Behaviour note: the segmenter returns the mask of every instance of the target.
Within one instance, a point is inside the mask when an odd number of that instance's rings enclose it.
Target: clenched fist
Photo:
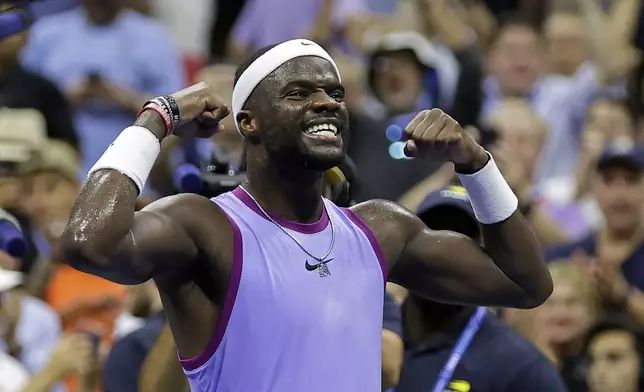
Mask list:
[[[179,111],[181,123],[172,133],[182,137],[192,137],[207,138],[211,136],[219,130],[221,125],[218,123],[230,113],[228,106],[224,104],[222,100],[213,88],[204,82],[200,82],[170,95],[176,100]],[[153,111],[147,110],[141,114],[136,124],[148,128],[161,139],[165,134],[165,127],[159,115]]]
[[[457,171],[462,172],[473,172],[483,167],[488,162],[488,156],[484,149],[451,117],[438,108],[420,112],[408,125],[405,129],[407,140],[405,148],[406,155],[413,156],[427,157],[441,161],[450,161],[454,163]]]

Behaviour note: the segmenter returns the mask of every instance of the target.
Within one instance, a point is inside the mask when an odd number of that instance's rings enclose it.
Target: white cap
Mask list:
[[[0,353],[0,391],[5,392],[21,392],[28,384],[30,377],[29,373],[22,364],[12,357],[4,353]]]
[[[4,269],[0,268],[0,293],[14,288],[19,285],[23,283],[24,276],[21,272]]]

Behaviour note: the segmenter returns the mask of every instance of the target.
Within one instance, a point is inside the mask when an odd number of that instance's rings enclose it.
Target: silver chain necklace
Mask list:
[[[327,258],[332,251],[335,243],[335,228],[329,214],[328,216],[329,224],[331,228],[331,241],[329,247],[323,256],[321,257],[315,255],[308,250],[287,230],[270,216],[262,207],[259,203],[250,193],[245,187],[240,185],[239,187],[247,194],[256,205],[263,215],[267,219],[280,229],[285,234],[303,251],[310,257],[318,262],[317,267],[320,277],[326,277],[331,275],[327,265],[328,261]]]

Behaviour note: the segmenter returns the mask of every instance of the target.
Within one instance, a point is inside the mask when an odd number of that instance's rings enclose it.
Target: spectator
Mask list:
[[[22,195],[22,186],[19,174],[19,168],[21,164],[29,160],[41,146],[46,137],[45,121],[41,113],[34,109],[14,109],[0,108],[0,207],[8,210],[20,223],[27,245],[27,251],[20,260],[7,256],[3,258],[2,267],[12,269],[18,269],[24,272],[29,272],[42,250],[37,248],[38,238],[31,230],[31,224],[23,212],[18,209]],[[20,132],[15,131],[20,128]]]
[[[139,375],[146,357],[157,341],[166,322],[165,316],[162,311],[162,305],[156,287],[151,281],[143,285],[148,296],[151,300],[151,314],[143,327],[120,339],[113,346],[102,371],[103,387],[104,392],[139,392]],[[175,350],[174,360],[178,363]]]
[[[591,183],[599,157],[605,145],[620,139],[633,139],[635,134],[635,124],[624,102],[616,100],[600,98],[592,103],[588,110],[584,127],[581,134],[581,146],[580,157],[575,181],[564,181],[560,178],[547,181],[541,188],[541,195],[540,206],[548,216],[556,221],[571,239],[579,239],[600,228],[603,222],[603,217],[591,190]]]
[[[553,365],[525,338],[513,330],[491,312],[481,308],[442,304],[410,294],[405,305],[405,316],[409,347],[406,353],[400,382],[396,388],[397,392],[410,392],[431,390],[445,365],[457,358],[454,372],[446,382],[445,388],[452,390],[501,392],[506,391],[566,391],[563,383]],[[429,194],[417,211],[420,218],[433,230],[450,230],[468,236],[478,243],[482,242],[481,234],[466,192],[462,187],[450,187]],[[481,311],[483,315],[468,347],[456,358],[451,355],[456,345],[460,345],[466,329],[472,329],[472,319],[480,317]]]
[[[82,155],[81,178],[120,132],[132,123],[142,103],[152,96],[167,94],[183,87],[184,79],[180,58],[164,28],[152,19],[124,7],[125,0],[83,0],[82,6],[70,11],[42,18],[30,30],[30,41],[23,53],[23,62],[25,66],[50,78],[63,90],[73,106]]]
[[[18,55],[27,41],[27,30],[0,41],[0,107],[19,108],[29,108],[34,109],[41,113],[46,123],[47,137],[67,142],[77,148],[78,142],[72,119],[71,110],[63,95],[53,83],[39,75],[24,69],[19,63]],[[0,12],[11,7],[16,7],[16,3],[10,1],[0,3]]]
[[[540,33],[531,24],[521,20],[509,20],[501,27],[488,55],[489,77],[484,84],[483,118],[487,118],[504,97],[520,96],[528,99],[536,112],[547,122],[550,130],[534,180],[537,185],[554,177],[560,177],[571,180],[577,166],[579,150],[579,134],[587,108],[592,101],[600,94],[622,94],[621,89],[613,90],[605,88],[625,80],[628,68],[614,65],[618,59],[624,57],[624,53],[630,50],[628,37],[617,34],[607,34],[612,40],[603,40],[594,33],[602,28],[596,25],[602,22],[604,16],[601,11],[592,7],[588,7],[583,14],[586,28],[585,33],[591,37],[591,44],[595,55],[594,62],[583,64],[571,78],[563,78],[559,76],[541,76],[545,70],[544,54]]]
[[[96,332],[103,336],[105,342],[110,342],[115,320],[120,312],[126,293],[125,287],[76,270],[66,264],[58,262],[58,242],[67,221],[76,196],[79,190],[79,185],[76,179],[78,161],[73,151],[65,144],[49,141],[38,157],[25,165],[23,169],[25,188],[25,196],[23,200],[23,208],[34,223],[35,227],[43,233],[53,252],[42,259],[37,272],[41,296],[60,314],[65,332],[98,328]]]
[[[524,333],[529,337],[542,349],[544,353],[551,357],[560,370],[569,392],[586,392],[586,385],[587,365],[583,348],[583,341],[586,333],[599,314],[598,299],[591,282],[580,268],[567,260],[552,262],[549,269],[554,283],[554,291],[550,298],[527,318],[529,325],[524,329]]]
[[[51,308],[41,301],[25,294],[19,287],[23,281],[23,274],[19,272],[0,269],[0,290],[2,294],[0,302],[0,314],[4,323],[4,327],[0,342],[0,351],[10,355],[19,360],[22,365],[31,373],[36,373],[45,368],[51,359],[52,351],[60,336],[60,320]]]
[[[494,144],[489,147],[504,176],[519,199],[520,208],[524,215],[530,222],[542,246],[551,246],[565,242],[566,238],[564,234],[553,220],[544,214],[538,203],[539,197],[539,188],[534,186],[531,180],[535,175],[543,146],[548,134],[547,125],[534,111],[527,102],[521,99],[505,99],[490,117],[489,122],[495,136]]]
[[[312,37],[326,43],[329,38],[356,36],[360,34],[351,31],[357,25],[356,21],[366,13],[367,7],[365,0],[247,0],[231,34],[228,50],[231,62],[239,62],[255,50],[265,46],[296,38]],[[340,39],[340,43],[347,42]]]
[[[550,14],[544,25],[544,37],[546,41],[546,45],[548,64],[548,72],[552,74],[572,77],[582,64],[590,59],[588,38],[584,28],[583,21],[578,14],[559,12]]]
[[[636,392],[641,391],[643,382],[642,369],[644,358],[644,343],[641,328],[626,320],[612,317],[598,323],[589,331],[586,345],[590,363],[588,379],[589,392],[612,392],[616,391],[629,392]]]
[[[98,369],[100,365],[100,356],[90,337],[85,334],[67,334],[58,341],[52,353],[51,358],[45,367],[34,375],[27,386],[19,392],[47,392],[55,385],[62,380],[71,375],[78,375],[80,379],[79,387],[72,390],[75,392],[95,392],[97,383],[97,379]]]
[[[644,307],[642,302],[644,286],[644,243],[642,239],[644,196],[644,147],[629,140],[622,141],[618,140],[606,147],[599,158],[593,182],[593,192],[603,214],[605,223],[603,227],[578,241],[552,248],[545,253],[548,260],[573,257],[591,274],[596,281],[598,291],[605,305],[626,310],[635,318],[644,321]]]

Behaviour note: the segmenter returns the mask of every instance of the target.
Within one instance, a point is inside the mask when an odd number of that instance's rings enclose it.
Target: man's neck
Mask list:
[[[607,227],[600,231],[597,238],[597,251],[598,255],[604,255],[609,254],[614,256],[617,260],[613,261],[621,261],[623,262],[644,239],[644,229],[643,225],[639,225],[627,230],[612,230]]]
[[[246,178],[243,184],[244,188],[250,193],[265,210],[287,220],[303,223],[313,223],[320,218],[322,210],[322,183],[323,173],[304,169],[297,169],[282,167],[258,160],[248,159]]]
[[[644,225],[637,225],[636,227],[621,230],[613,229],[606,227],[602,230],[599,233],[598,239],[601,244],[610,245],[624,245],[629,244],[636,245],[644,239]]]
[[[577,356],[581,351],[583,347],[583,342],[581,338],[576,338],[569,342],[559,344],[555,344],[551,346],[552,351],[560,364],[562,364],[568,359]]]

